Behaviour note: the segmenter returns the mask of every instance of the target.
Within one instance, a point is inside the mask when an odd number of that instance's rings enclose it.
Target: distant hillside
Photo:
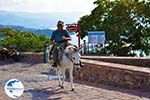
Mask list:
[[[33,32],[37,35],[43,34],[48,37],[50,37],[53,31],[54,30],[48,29],[40,29],[28,28],[21,26],[5,25],[0,25],[0,28],[11,28],[11,29],[23,31],[28,32]]]
[[[7,25],[1,25],[0,23],[0,28],[11,28],[11,29],[23,31],[28,32],[33,32],[37,35],[44,34],[46,37],[50,38],[51,34],[52,34],[53,30],[49,29],[38,29],[32,28],[28,28],[21,26]],[[71,43],[77,45],[77,40],[78,42],[76,34],[69,32],[69,34],[70,34],[72,39]],[[0,40],[2,40],[4,38],[3,35],[0,34]],[[87,39],[86,38],[86,40],[87,40]]]

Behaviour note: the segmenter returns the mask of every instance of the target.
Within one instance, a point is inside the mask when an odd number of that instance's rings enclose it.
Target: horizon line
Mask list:
[[[8,10],[4,9],[6,10],[2,9],[0,9],[0,12],[10,12],[23,13],[33,13],[37,14],[40,13],[91,13],[91,10],[90,12],[84,11],[39,11],[41,12],[37,11],[22,11]]]

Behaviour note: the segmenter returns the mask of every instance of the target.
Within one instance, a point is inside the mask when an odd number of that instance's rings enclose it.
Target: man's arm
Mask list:
[[[56,44],[55,39],[55,33],[53,32],[51,37],[50,40],[52,43],[52,44]]]
[[[71,38],[68,33],[69,32],[65,31],[65,36],[61,37],[65,40],[69,40],[70,42]]]
[[[65,40],[69,40],[70,42],[71,38],[71,37],[62,36],[64,37],[61,37]]]

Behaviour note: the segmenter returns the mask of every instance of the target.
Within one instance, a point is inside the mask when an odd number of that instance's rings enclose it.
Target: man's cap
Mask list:
[[[57,25],[64,25],[64,22],[59,20],[57,23]]]

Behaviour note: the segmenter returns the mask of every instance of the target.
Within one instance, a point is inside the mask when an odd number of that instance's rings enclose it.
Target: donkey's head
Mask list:
[[[79,51],[80,53],[80,48],[77,47],[73,45],[69,45],[71,46],[67,46],[65,50],[65,51],[68,55],[69,58],[72,62],[76,68],[80,68],[81,67],[80,64],[80,60],[81,62],[80,58],[80,54]]]

